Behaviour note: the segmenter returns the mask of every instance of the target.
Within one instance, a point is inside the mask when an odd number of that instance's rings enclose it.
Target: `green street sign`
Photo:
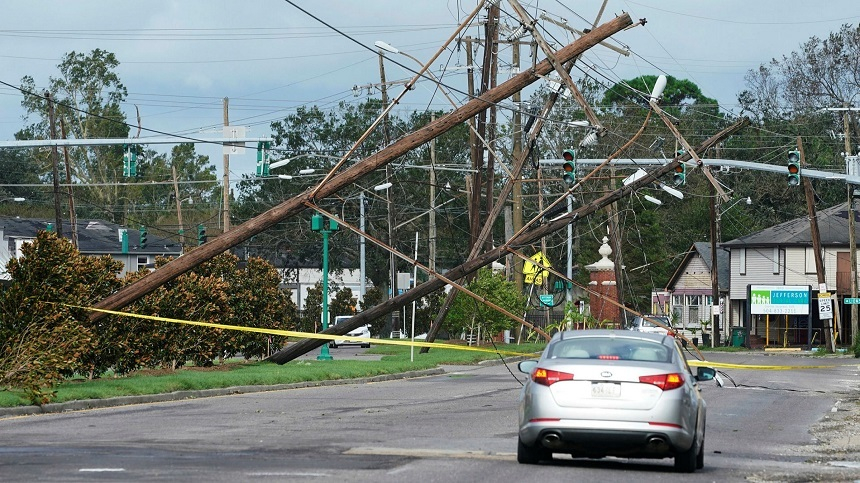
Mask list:
[[[541,294],[539,297],[541,303],[546,306],[552,306],[554,301],[554,298],[552,294]]]
[[[844,300],[844,304],[855,305],[860,305],[860,298],[845,298]]]

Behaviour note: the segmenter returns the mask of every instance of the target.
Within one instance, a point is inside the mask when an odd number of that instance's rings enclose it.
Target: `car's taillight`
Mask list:
[[[673,331],[672,330],[668,330],[667,335],[671,337],[675,337],[676,333]]]
[[[667,374],[663,374],[643,376],[639,376],[639,382],[642,383],[652,384],[663,390],[671,390],[682,386],[684,382],[684,378],[682,374],[678,373],[671,373]]]
[[[560,381],[573,380],[574,376],[573,374],[537,367],[532,374],[532,379],[535,383],[547,386],[550,386],[555,383]]]

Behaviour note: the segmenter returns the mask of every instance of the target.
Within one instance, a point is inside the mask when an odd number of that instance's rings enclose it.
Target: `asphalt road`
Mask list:
[[[714,354],[711,359],[727,362],[788,365],[828,364],[830,368],[787,371],[725,370],[739,387],[703,384],[703,393],[709,405],[705,469],[692,475],[673,473],[671,460],[575,460],[560,458],[551,464],[528,466],[516,464],[516,401],[522,375],[504,365],[447,367],[445,375],[363,384],[325,386],[0,419],[0,481],[320,481],[334,479],[353,482],[618,481],[849,481],[860,479],[860,471],[822,464],[810,428],[829,415],[837,400],[846,401],[856,396],[858,363],[850,358],[829,359],[781,356]]]

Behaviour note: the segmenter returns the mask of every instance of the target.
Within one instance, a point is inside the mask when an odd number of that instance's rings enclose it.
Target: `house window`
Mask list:
[[[773,248],[772,258],[773,264],[773,274],[779,274],[780,272],[780,252],[779,248],[775,247],[776,248]]]
[[[813,247],[805,247],[805,273],[808,274],[817,273],[815,259],[815,252]]]
[[[137,271],[139,271],[146,270],[146,266],[149,262],[149,257],[147,256],[138,256],[137,259]]]
[[[745,248],[741,248],[738,250],[739,254],[739,274],[741,275],[745,275],[746,273],[746,250]]]

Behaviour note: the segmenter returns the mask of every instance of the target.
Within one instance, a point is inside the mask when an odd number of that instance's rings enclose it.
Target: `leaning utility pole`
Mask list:
[[[554,69],[548,61],[542,61],[532,68],[513,77],[495,88],[485,92],[444,116],[403,137],[344,170],[337,176],[328,176],[327,181],[275,206],[267,211],[198,247],[118,291],[93,306],[98,309],[115,310],[124,307],[213,257],[282,221],[303,211],[316,201],[332,195],[415,148],[467,121],[476,114],[493,104],[502,101],[548,74]],[[622,14],[598,27],[556,52],[556,58],[563,62],[569,61],[615,33],[632,24],[629,14]],[[89,319],[98,320],[106,316],[104,312],[93,312]],[[405,294],[417,293],[414,289]],[[340,325],[334,327],[340,329]]]
[[[64,146],[63,149],[64,159],[64,163],[69,203],[69,213],[71,232],[71,240],[73,247],[78,248],[78,236],[76,212],[75,208],[70,159],[69,160],[68,146]],[[61,117],[60,121],[61,131],[61,135],[63,139],[66,139],[66,132],[64,120]]]
[[[57,234],[61,239],[63,235],[60,194],[58,164],[58,154],[57,145],[51,146],[52,170],[54,198],[55,217],[56,225],[55,229]],[[53,101],[51,93],[46,91],[45,96],[48,103],[49,125],[51,139],[56,139],[56,134],[55,117]]]
[[[819,286],[819,295],[827,291],[825,273],[825,269],[822,257],[822,249],[815,205],[813,189],[811,183],[808,177],[803,177],[803,182],[808,214],[810,222],[810,231],[815,259],[817,278]],[[832,319],[826,319],[822,321],[824,328],[825,335],[826,351],[834,351],[832,331]],[[800,160],[801,170],[805,163],[805,156],[802,143],[802,139],[799,135],[797,138],[797,148],[800,154]]]

